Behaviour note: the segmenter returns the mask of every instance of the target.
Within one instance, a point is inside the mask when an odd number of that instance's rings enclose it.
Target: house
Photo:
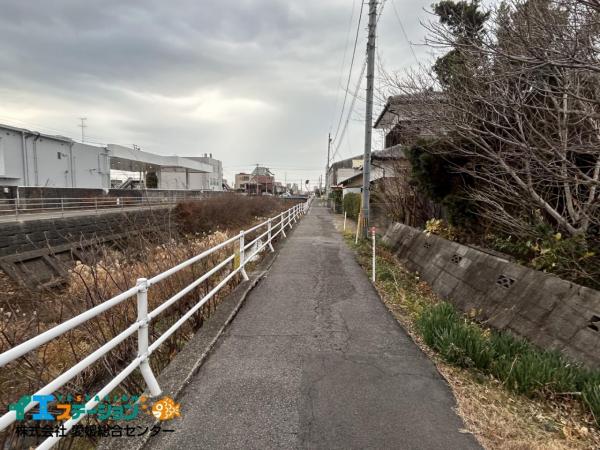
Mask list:
[[[250,174],[242,172],[235,175],[235,190],[253,194],[268,193],[273,193],[275,186],[275,178],[273,173],[267,167],[257,166]]]
[[[370,179],[371,183],[380,179],[393,177],[397,175],[399,168],[407,167],[408,163],[403,146],[399,145],[392,148],[371,152],[371,158]],[[362,192],[362,167],[363,161],[360,156],[356,156],[332,164],[329,175],[331,180],[336,182],[330,186],[338,186],[342,188],[343,195],[352,192],[358,193]]]
[[[403,94],[389,97],[385,106],[374,124],[374,129],[382,129],[386,131],[384,149],[389,149],[399,145],[410,147],[419,139],[429,139],[438,136],[443,132],[437,124],[433,123],[432,115],[426,112],[432,108],[444,108],[444,98],[441,93],[429,92],[414,94]]]
[[[360,173],[362,173],[362,157],[361,155],[349,158],[332,163],[327,174],[327,186],[335,186],[343,181]]]

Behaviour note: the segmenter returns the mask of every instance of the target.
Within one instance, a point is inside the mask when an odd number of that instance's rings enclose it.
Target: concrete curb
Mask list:
[[[221,301],[215,312],[161,373],[157,376],[157,380],[163,391],[161,395],[177,399],[199,370],[208,357],[220,337],[225,331],[243,305],[248,295],[264,277],[278,256],[278,251],[283,241],[275,242],[276,252],[266,254],[249,275],[250,280],[239,284],[233,291]],[[160,422],[151,415],[140,412],[137,419],[131,422],[114,424],[123,427],[127,425],[151,429]],[[144,447],[151,437],[149,431],[141,436],[127,438],[127,450],[138,450]],[[115,450],[124,448],[122,438],[104,438],[99,443],[96,449],[107,450]],[[182,414],[191,413],[185,409],[185,403],[181,404]],[[172,428],[176,428],[177,422],[175,421]],[[285,232],[289,235],[294,229]]]

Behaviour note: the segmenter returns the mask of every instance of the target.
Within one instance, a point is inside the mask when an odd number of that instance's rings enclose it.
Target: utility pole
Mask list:
[[[369,0],[369,18],[368,31],[367,54],[367,81],[366,104],[365,137],[365,143],[363,159],[363,182],[362,191],[361,222],[359,225],[363,237],[368,237],[369,211],[370,168],[371,160],[372,122],[373,104],[374,77],[375,61],[375,49],[377,14],[377,0]]]
[[[78,125],[81,129],[81,142],[84,143],[85,139],[85,128],[87,127],[86,123],[87,119],[86,117],[81,117],[80,120],[80,125]]]
[[[326,198],[328,198],[329,194],[329,176],[328,178],[330,159],[330,152],[332,139],[331,138],[331,133],[329,133],[328,138],[327,162],[326,166],[325,181],[325,188]]]
[[[258,178],[258,170],[259,164],[257,163],[256,165],[255,176],[254,176],[256,184],[256,194],[258,197],[259,193]]]

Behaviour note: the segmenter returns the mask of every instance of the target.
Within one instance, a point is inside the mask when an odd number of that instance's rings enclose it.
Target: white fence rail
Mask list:
[[[178,196],[156,197],[131,196],[129,197],[104,197],[72,198],[68,197],[54,198],[30,198],[0,199],[0,218],[7,219],[13,218],[16,219],[23,215],[30,214],[64,214],[73,211],[85,211],[100,212],[109,209],[119,209],[141,207],[164,206],[169,206],[174,205],[181,201],[203,200],[203,197],[190,197]]]
[[[151,397],[159,395],[161,390],[149,364],[149,359],[152,353],[238,273],[248,280],[245,267],[248,262],[267,247],[273,252],[272,241],[280,235],[286,236],[285,232],[309,209],[311,198],[247,230],[242,231],[237,235],[149,279],[139,278],[135,286],[72,318],[0,354],[0,368],[117,305],[135,296],[137,297],[137,320],[126,329],[32,395],[51,395],[84,370],[106,355],[118,345],[137,333],[138,355],[121,372],[98,392],[85,405],[85,410],[89,411],[99,403],[96,399],[103,399],[128,376],[139,367]],[[148,312],[148,290],[170,276],[218,251],[227,248],[233,251],[228,256],[205,273],[153,310]],[[233,268],[215,287],[202,298],[167,330],[153,342],[149,342],[148,326],[153,320],[204,281],[227,266],[233,264]],[[0,432],[17,420],[16,411],[10,411],[0,417]],[[37,449],[49,449],[61,439],[59,435],[47,438]],[[72,418],[63,423],[65,434],[86,415],[84,413],[76,419]],[[25,408],[26,413],[35,407],[38,403],[32,400]],[[245,236],[251,233],[258,234],[249,242],[245,242]]]

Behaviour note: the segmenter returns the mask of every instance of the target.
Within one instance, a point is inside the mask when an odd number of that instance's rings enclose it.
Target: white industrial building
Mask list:
[[[158,189],[222,190],[222,163],[208,156],[187,158],[154,154],[137,149],[118,145],[99,146],[79,143],[67,137],[49,135],[25,129],[0,124],[0,186],[25,186],[71,188],[100,188],[107,189],[111,187],[111,170],[135,173],[140,180],[145,180],[148,173],[154,172],[158,181]]]
[[[223,179],[222,162],[213,158],[212,155],[205,154],[203,157],[191,157],[179,158],[200,164],[207,165],[211,167],[210,171],[187,169],[183,168],[181,164],[170,167],[165,167],[158,173],[159,183],[162,189],[184,189],[214,191],[223,191]]]

